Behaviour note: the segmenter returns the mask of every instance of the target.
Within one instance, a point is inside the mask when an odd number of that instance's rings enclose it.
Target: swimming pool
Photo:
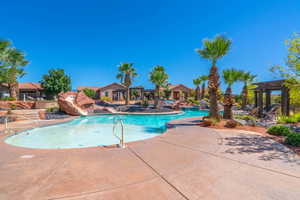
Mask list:
[[[113,125],[114,115],[99,115],[95,116],[81,117],[80,118],[61,124],[44,127],[36,128],[16,134],[6,138],[5,142],[12,145],[22,147],[46,149],[82,148],[118,144],[119,140],[113,135]],[[186,110],[179,114],[165,115],[119,115],[124,124],[124,128],[125,142],[131,142],[151,138],[161,134],[166,131],[166,123],[169,121],[181,118],[201,116],[207,115],[207,111],[190,109]],[[120,131],[120,126],[116,126],[116,132]]]

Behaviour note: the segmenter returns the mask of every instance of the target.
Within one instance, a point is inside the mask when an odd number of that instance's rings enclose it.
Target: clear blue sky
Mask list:
[[[275,79],[268,69],[275,64],[283,64],[286,54],[285,40],[289,38],[293,32],[300,32],[300,0],[294,0],[204,0],[153,0],[149,1],[139,0],[84,0],[48,0],[25,0],[11,1],[2,1],[0,16],[1,21],[0,38],[12,40],[16,47],[25,51],[30,62],[26,68],[27,74],[20,81],[39,81],[43,75],[51,68],[63,68],[71,76],[73,89],[80,85],[101,86],[116,81],[117,65],[121,62],[133,62],[140,76],[135,79],[134,85],[153,86],[148,80],[148,74],[152,67],[157,64],[165,66],[170,76],[170,83],[182,83],[192,87],[192,79],[200,75],[208,73],[210,66],[209,62],[200,58],[194,50],[201,47],[202,38],[211,38],[217,34],[224,34],[233,41],[232,48],[227,56],[218,63],[219,70],[233,67],[252,71],[258,75],[258,81]],[[234,91],[239,91],[238,84]]]

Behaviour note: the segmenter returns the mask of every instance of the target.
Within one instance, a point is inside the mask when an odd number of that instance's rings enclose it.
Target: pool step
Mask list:
[[[16,120],[39,120],[40,118],[40,114],[38,114],[42,111],[44,111],[44,109],[32,109],[30,110],[12,110],[11,113],[13,115],[16,117]]]

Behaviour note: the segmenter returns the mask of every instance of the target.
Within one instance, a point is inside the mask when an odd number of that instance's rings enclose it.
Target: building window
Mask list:
[[[106,98],[107,97],[109,96],[109,92],[107,90],[105,93]]]

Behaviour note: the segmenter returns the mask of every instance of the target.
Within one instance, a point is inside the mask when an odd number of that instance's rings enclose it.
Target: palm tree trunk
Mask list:
[[[18,84],[16,83],[11,83],[13,84],[9,84],[9,89],[10,97],[12,97],[16,99],[17,101],[18,97],[17,99],[18,93]]]
[[[224,109],[223,118],[226,119],[232,119],[232,104],[233,106],[232,94],[231,94],[232,92],[231,87],[228,87],[226,90],[224,97]]]
[[[205,82],[204,84],[203,82],[201,91],[201,95],[200,99],[204,99],[205,93]]]
[[[156,92],[155,96],[155,100],[154,104],[155,108],[159,108],[159,100],[160,94],[159,96],[160,88],[157,84],[156,86],[156,87],[155,91],[156,89],[155,94]]]
[[[11,70],[10,73],[8,86],[9,90],[10,96],[11,97],[15,98],[17,101],[18,97],[17,99],[18,93],[18,84],[16,72],[16,67],[14,67],[9,70]]]
[[[214,65],[213,65],[210,70],[209,79],[209,86],[208,84],[209,92],[209,101],[210,105],[209,112],[209,117],[212,118],[216,119],[220,119],[220,117],[218,111],[218,107],[217,94],[219,86],[219,76],[217,67]]]
[[[246,110],[247,105],[248,101],[247,103],[248,99],[248,94],[247,85],[245,84],[243,88],[242,95],[242,110]]]
[[[200,88],[201,87],[197,86],[196,91],[195,100],[200,100]]]
[[[128,105],[129,103],[130,94],[130,90],[128,86],[126,89],[126,95],[125,104]]]

